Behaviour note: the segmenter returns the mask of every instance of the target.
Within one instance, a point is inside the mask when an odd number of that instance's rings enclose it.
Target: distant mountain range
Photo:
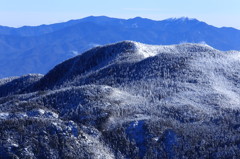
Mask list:
[[[101,158],[105,159],[174,159],[189,158],[193,159],[204,158],[240,158],[240,66],[240,51],[229,51],[225,52],[217,50],[205,44],[186,44],[163,46],[148,45],[131,41],[124,41],[118,43],[97,47],[57,65],[44,76],[34,74],[19,77],[0,79],[0,158],[70,158],[79,159],[86,158],[97,159]]]
[[[240,31],[233,28],[218,28],[199,21],[195,19],[183,18],[158,21],[138,17],[126,20],[122,19],[111,18],[103,16],[96,17],[92,16],[77,20],[73,20],[63,23],[48,25],[44,25],[33,27],[26,26],[19,28],[15,28],[0,26],[0,77],[17,76],[29,73],[40,73],[44,74],[52,68],[53,66],[86,50],[96,46],[126,40],[132,40],[149,44],[159,44],[163,45],[168,44],[176,44],[189,42],[192,43],[205,43],[219,50],[240,50]]]

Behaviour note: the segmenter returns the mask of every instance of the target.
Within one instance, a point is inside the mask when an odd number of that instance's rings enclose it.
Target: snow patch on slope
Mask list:
[[[23,112],[18,112],[14,113],[2,112],[0,114],[0,120],[15,119],[19,119],[36,118],[47,118],[56,119],[58,118],[58,114],[54,112],[48,110],[40,109],[34,109],[29,111]]]
[[[131,42],[135,45],[135,49],[138,54],[142,56],[143,56],[144,59],[150,57],[155,56],[162,53],[179,54],[183,54],[189,52],[206,52],[210,50],[216,50],[210,46],[206,44],[199,44],[185,43],[178,45],[150,45],[144,44],[137,42]]]

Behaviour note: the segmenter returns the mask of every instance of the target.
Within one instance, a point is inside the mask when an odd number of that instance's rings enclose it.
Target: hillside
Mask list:
[[[204,44],[154,45],[148,45],[131,41],[121,42],[94,48],[82,54],[61,63],[48,72],[45,76],[37,75],[30,75],[19,77],[0,79],[0,106],[0,155],[5,158],[118,158],[239,158],[240,150],[240,124],[240,104],[239,68],[240,60],[240,52],[234,51],[220,51]]]
[[[0,26],[0,78],[12,76],[18,76],[31,73],[39,73],[44,74],[57,64],[77,55],[93,47],[125,40],[130,40],[137,41],[148,44],[166,45],[184,43],[205,43],[219,50],[240,50],[240,31],[233,28],[218,28],[197,20],[187,18],[169,19],[158,21],[138,17],[131,19],[120,19],[105,17],[103,16],[97,17],[92,16],[77,20],[72,20],[68,22],[49,25],[44,25],[33,27],[29,27],[13,28]]]

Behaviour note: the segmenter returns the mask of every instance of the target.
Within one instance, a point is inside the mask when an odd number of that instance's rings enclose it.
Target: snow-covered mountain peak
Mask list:
[[[206,44],[192,43],[182,43],[184,44],[175,45],[178,50],[178,51],[183,52],[206,52],[219,51]]]
[[[142,59],[150,57],[155,56],[162,53],[169,53],[174,54],[178,53],[182,54],[192,52],[199,53],[204,52],[208,52],[219,51],[206,44],[190,43],[184,43],[176,45],[150,45],[132,41],[126,41],[124,42],[131,43],[132,48],[136,54],[141,56],[142,58]],[[159,56],[161,56],[160,54]]]
[[[198,20],[194,18],[184,17],[174,17],[176,18],[173,18],[165,19],[170,22],[191,22],[189,21],[201,22],[199,21]]]
[[[24,152],[38,158],[145,158],[181,158],[185,157],[190,158],[239,158],[240,151],[239,147],[240,95],[240,52],[234,51],[224,52],[214,49],[207,45],[201,44],[161,45],[149,45],[131,41],[123,41],[121,42],[94,48],[80,55],[70,59],[58,65],[43,77],[39,75],[31,75],[0,80],[0,134],[2,134],[0,149],[0,155],[7,155],[20,158],[28,157]]]
[[[165,49],[161,46],[155,45],[149,45],[138,42],[132,41],[124,41],[116,43],[106,46],[109,47],[109,46],[121,48],[119,52],[116,53],[120,55],[118,56],[124,56],[125,58],[124,57],[125,63],[127,59],[131,61],[132,59],[132,62],[142,60],[151,56],[154,56],[158,54],[160,48]],[[123,58],[119,58],[118,60],[122,59]],[[127,57],[128,55],[128,59]]]
[[[132,60],[136,60],[137,55],[139,60],[139,57],[141,60],[152,56],[155,56],[161,53],[180,53],[182,54],[188,52],[197,52],[195,53],[202,52],[206,52],[219,51],[206,44],[192,43],[184,43],[176,45],[154,45],[144,44],[139,42],[131,41],[123,41],[121,42],[120,42],[104,46],[105,47],[109,48],[112,47],[117,47],[122,51],[118,51],[117,54],[121,54],[132,53],[127,55],[135,54],[135,58]]]

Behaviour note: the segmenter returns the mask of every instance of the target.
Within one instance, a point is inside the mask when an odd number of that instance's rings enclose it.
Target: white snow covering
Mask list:
[[[20,95],[15,95],[16,99],[13,106],[19,108],[19,112],[10,113],[9,109],[0,112],[0,120],[15,119],[37,119],[45,121],[66,137],[73,139],[74,144],[79,145],[84,144],[93,155],[93,158],[115,158],[111,149],[101,142],[103,133],[110,130],[114,132],[118,126],[123,126],[128,125],[126,131],[127,135],[138,147],[140,151],[146,149],[141,146],[146,137],[157,144],[161,142],[164,126],[172,129],[176,120],[177,127],[186,126],[193,124],[203,123],[206,117],[206,125],[212,119],[207,117],[216,117],[218,120],[218,113],[223,112],[224,108],[231,108],[234,110],[240,108],[240,87],[239,83],[240,79],[240,52],[234,51],[223,52],[216,50],[205,44],[186,44],[163,46],[156,46],[143,44],[136,42],[127,41],[116,45],[117,49],[109,45],[111,49],[106,48],[101,52],[94,48],[98,56],[95,57],[95,52],[91,52],[92,58],[98,58],[100,53],[104,54],[100,61],[96,62],[96,69],[90,70],[88,74],[95,73],[94,76],[86,76],[92,79],[85,78],[77,71],[75,67],[70,68],[76,75],[78,72],[83,79],[74,77],[73,81],[59,77],[62,81],[66,80],[66,85],[62,85],[51,90]],[[165,119],[174,122],[159,124],[162,130],[158,131],[150,136],[145,136],[147,132],[144,126],[157,119]],[[109,67],[113,70],[105,72],[104,68],[120,63],[128,68],[120,67]],[[33,156],[31,148],[25,147],[22,151],[29,156]],[[29,110],[21,109],[21,106],[31,105],[32,103],[37,105]],[[8,139],[12,147],[19,147],[11,139]],[[108,73],[116,75],[111,78],[108,83]],[[6,82],[12,79],[0,80],[0,84]],[[4,109],[9,103],[0,104]],[[85,83],[73,83],[77,81],[88,81]],[[61,75],[66,77],[73,72]],[[75,65],[80,67],[82,63]],[[56,113],[57,111],[61,116]]]
[[[87,134],[81,134],[83,135],[85,139],[84,142],[89,146],[90,150],[94,152],[94,158],[99,159],[113,159],[115,158],[113,154],[109,148],[108,148],[104,145],[98,140],[92,136],[91,136]]]
[[[152,45],[149,45],[138,43],[135,42],[137,53],[141,55],[145,58],[146,58],[157,55],[159,53],[159,49],[163,47],[161,47]]]
[[[1,112],[0,115],[0,119],[5,119],[3,120],[8,119],[9,115],[9,113],[3,112]]]
[[[72,50],[71,53],[75,56],[79,55],[78,51]]]
[[[20,119],[23,119],[28,117],[28,115],[24,112],[20,112],[22,113],[16,113],[16,117]]]
[[[38,117],[45,118],[50,118],[55,119],[53,118],[58,118],[58,114],[48,110],[40,109],[37,109],[33,110],[25,112],[18,112],[14,113],[2,112],[0,114],[0,120],[6,120],[12,118],[20,119],[33,118],[40,118]]]
[[[121,91],[118,89],[116,89],[114,88],[110,95],[107,97],[112,100],[116,100],[120,101],[122,105],[126,104],[130,105],[131,104],[135,104],[140,103],[144,101],[144,98],[140,96],[134,96],[126,92],[122,91]]]
[[[144,59],[150,57],[155,56],[162,53],[181,54],[187,52],[189,48],[193,48],[196,47],[196,49],[201,47],[206,49],[207,50],[215,50],[215,49],[204,43],[198,44],[187,43],[183,43],[179,45],[151,45],[143,44],[138,42],[128,41],[135,44],[135,50],[139,55],[143,56]]]
[[[0,79],[0,86],[12,81],[15,79],[20,78],[18,77],[11,77],[7,78],[4,78]]]

